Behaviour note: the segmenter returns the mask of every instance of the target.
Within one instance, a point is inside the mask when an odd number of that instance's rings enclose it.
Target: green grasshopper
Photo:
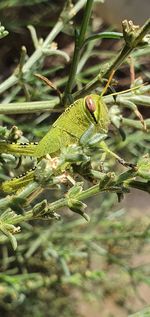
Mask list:
[[[100,96],[95,94],[88,95],[84,98],[81,98],[76,101],[65,110],[53,124],[48,132],[41,140],[38,144],[34,143],[28,144],[20,143],[9,143],[1,141],[0,144],[0,153],[7,153],[17,155],[22,155],[35,157],[40,160],[48,154],[52,157],[57,156],[60,152],[62,147],[66,147],[71,144],[78,143],[81,137],[89,127],[93,124],[94,126],[95,133],[107,133],[110,120],[109,119],[108,110],[106,105],[103,99],[103,95],[106,91],[109,85],[113,75],[112,73],[107,83]],[[30,170],[23,176],[6,181],[1,184],[1,188],[4,192],[11,193],[16,191],[22,187],[26,186],[29,183],[34,180],[34,171]],[[117,155],[110,151],[103,140],[100,145],[104,150],[107,153],[111,154],[123,164],[126,162]],[[48,83],[48,79],[40,75],[41,79]]]

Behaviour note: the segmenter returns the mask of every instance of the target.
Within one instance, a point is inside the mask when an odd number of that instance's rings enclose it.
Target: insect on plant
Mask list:
[[[96,94],[91,94],[83,98],[78,99],[65,110],[53,124],[47,134],[41,139],[39,143],[10,143],[3,141],[0,142],[0,153],[9,153],[9,154],[30,156],[34,157],[38,159],[38,161],[44,157],[48,154],[53,158],[59,154],[62,148],[75,143],[77,144],[82,136],[89,128],[92,124],[94,127],[94,133],[101,133],[103,134],[108,132],[109,120],[108,110],[103,98],[104,93],[106,92],[114,74],[114,70],[110,76],[100,96]],[[1,188],[4,192],[8,193],[12,193],[25,186],[29,183],[34,180],[34,170],[29,170],[25,175],[5,181],[1,184]],[[104,141],[101,141],[99,145],[104,151],[107,154],[109,154],[116,158],[121,164],[127,165],[133,168],[133,165],[126,162],[116,154],[109,149]],[[51,86],[51,84],[45,76],[37,75],[39,77]]]

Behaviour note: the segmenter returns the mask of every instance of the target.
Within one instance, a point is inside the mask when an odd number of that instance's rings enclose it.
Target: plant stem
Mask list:
[[[82,201],[89,198],[89,197],[93,197],[93,195],[95,195],[101,192],[117,192],[117,185],[114,186],[116,187],[111,186],[106,188],[100,188],[99,184],[97,184],[87,189],[76,195],[76,199],[80,201]],[[68,207],[68,199],[65,197],[53,202],[48,205],[47,211],[45,214],[46,216],[46,213],[54,212],[64,207]],[[33,212],[32,208],[31,210],[27,212],[23,215],[16,215],[18,216],[12,218],[11,220],[11,224],[15,225],[22,222],[31,220],[36,219],[36,218],[33,213]],[[130,187],[142,190],[147,192],[150,193],[150,186],[148,186],[148,182],[132,181],[130,183]],[[30,186],[28,190],[30,195],[32,189],[33,192],[35,186],[38,186],[36,182],[31,185],[31,189],[30,190]],[[2,207],[7,207],[6,202],[2,201],[1,204]],[[27,193],[26,192],[19,198],[26,196],[27,198]],[[8,202],[10,203],[9,199]]]
[[[87,0],[86,6],[84,11],[83,20],[81,27],[80,34],[78,35],[76,35],[74,52],[70,70],[68,81],[66,87],[64,94],[63,102],[65,105],[67,104],[69,100],[68,98],[72,91],[72,90],[74,83],[75,78],[77,71],[78,64],[79,62],[81,49],[85,39],[85,36],[92,10],[93,0]]]
[[[29,102],[14,103],[4,104],[0,104],[0,114],[17,114],[30,113],[41,112],[50,111],[50,113],[57,104],[58,106],[58,104],[60,100],[58,97],[54,97],[52,98],[54,99],[45,101]],[[57,111],[57,109],[54,110]]]
[[[126,118],[122,118],[122,123],[123,125],[138,129],[143,130],[143,126],[140,121]],[[147,129],[150,128],[150,119],[146,119],[148,120],[145,120],[145,122]]]

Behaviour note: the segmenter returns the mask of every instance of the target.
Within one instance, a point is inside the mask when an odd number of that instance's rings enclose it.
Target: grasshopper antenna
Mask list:
[[[133,110],[135,114],[139,119],[141,123],[143,126],[144,130],[147,130],[146,124],[142,115],[138,110],[136,104],[133,108]],[[141,84],[141,85],[136,86],[120,92],[114,92],[111,94],[109,95],[112,96],[114,99],[114,96],[116,96],[120,94],[122,94],[132,91],[136,90],[142,86],[146,85],[145,84]],[[107,83],[102,92],[101,95],[102,96],[104,95],[108,88],[109,86],[110,88],[110,83],[114,75],[115,71],[116,70],[113,70],[108,79]]]
[[[103,90],[102,89],[101,97],[105,94],[107,90],[110,85],[110,83],[114,75],[115,71],[116,70],[113,70],[110,75],[106,84]]]
[[[117,100],[117,94],[115,93],[117,93],[114,87],[113,87],[109,85],[108,89],[109,89],[112,96],[113,96],[115,103]]]
[[[61,102],[62,100],[62,96],[61,92],[49,79],[44,76],[40,74],[36,74],[38,73],[34,74],[35,76],[43,81],[51,88],[56,91],[57,94],[60,99]]]

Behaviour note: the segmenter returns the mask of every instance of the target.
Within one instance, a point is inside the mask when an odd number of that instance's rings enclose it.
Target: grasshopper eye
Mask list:
[[[85,100],[85,104],[90,113],[94,113],[96,109],[96,105],[95,105],[94,101],[91,96],[87,96]]]
[[[86,107],[90,113],[96,124],[98,123],[95,117],[94,113],[96,109],[96,106],[94,101],[91,96],[87,96],[85,100],[85,105]]]

